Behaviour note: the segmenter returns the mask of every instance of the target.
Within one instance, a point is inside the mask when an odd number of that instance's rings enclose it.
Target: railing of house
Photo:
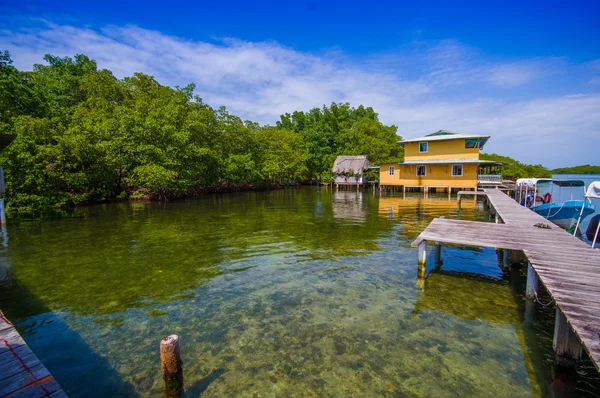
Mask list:
[[[339,184],[364,184],[368,181],[367,180],[366,176],[362,175],[363,176],[348,176],[336,174],[334,176],[334,183]]]
[[[501,184],[502,182],[502,176],[500,175],[478,175],[478,183],[496,183]]]

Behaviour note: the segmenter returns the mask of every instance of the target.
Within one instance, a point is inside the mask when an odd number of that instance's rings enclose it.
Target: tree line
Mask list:
[[[9,212],[38,213],[52,209],[62,209],[81,204],[130,198],[169,199],[199,194],[206,191],[264,188],[274,185],[331,181],[331,166],[338,155],[368,155],[372,164],[403,160],[403,153],[396,125],[383,125],[374,109],[361,105],[355,108],[346,103],[333,103],[328,106],[283,114],[274,126],[263,125],[231,115],[225,107],[213,108],[196,95],[194,84],[174,88],[162,85],[151,76],[141,73],[118,79],[107,69],[98,69],[95,61],[81,54],[70,57],[44,56],[45,64],[35,64],[32,71],[21,71],[14,67],[9,51],[0,52],[0,133],[16,135],[12,144],[0,152],[0,163],[5,175],[7,208]],[[503,176],[507,178],[550,177],[552,173],[600,173],[600,166],[589,165],[550,170],[541,165],[527,165],[510,158],[494,154],[482,154],[482,159],[504,162]]]
[[[549,178],[554,174],[600,174],[600,166],[585,165],[552,169],[549,169],[540,164],[536,165],[531,165],[522,163],[512,158],[495,154],[481,154],[480,158],[484,160],[489,160],[503,162],[502,171],[503,178],[513,179],[515,180],[519,178]]]
[[[402,155],[396,126],[383,125],[374,109],[361,105],[355,109],[346,103],[335,103],[319,108],[282,115],[275,126],[263,126],[230,114],[225,107],[213,108],[196,95],[194,84],[174,88],[162,85],[151,76],[141,73],[118,79],[107,69],[98,69],[95,61],[81,54],[70,57],[44,56],[45,64],[35,64],[32,71],[21,71],[14,67],[9,52],[5,50],[0,56],[0,132],[17,136],[12,144],[0,153],[0,165],[5,172],[7,211],[35,214],[50,209],[62,209],[79,204],[129,198],[169,199],[197,194],[204,191],[257,188],[278,184],[330,180],[333,161],[337,155],[368,155],[372,163],[398,160]]]

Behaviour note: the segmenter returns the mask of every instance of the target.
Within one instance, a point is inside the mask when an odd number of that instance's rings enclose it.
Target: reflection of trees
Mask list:
[[[164,204],[154,203],[125,203],[91,206],[77,218],[9,224],[11,270],[16,282],[27,287],[53,310],[64,307],[79,313],[114,313],[133,307],[143,307],[158,301],[173,299],[219,275],[258,265],[259,261],[276,264],[315,259],[327,259],[339,256],[360,255],[377,249],[376,239],[391,229],[391,224],[381,222],[376,215],[377,200],[365,194],[361,210],[364,214],[360,223],[336,218],[332,204],[332,191],[317,189],[303,189],[206,196],[201,199]],[[0,290],[0,302],[10,293]]]

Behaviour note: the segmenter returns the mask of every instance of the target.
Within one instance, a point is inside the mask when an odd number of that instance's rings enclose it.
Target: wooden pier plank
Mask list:
[[[30,349],[12,324],[11,324],[0,311],[0,323],[2,327],[0,330],[0,397],[10,396],[11,398],[20,397],[47,397],[51,396],[62,397],[66,397],[66,395],[60,386],[37,357]]]
[[[588,245],[532,211],[522,206],[502,192],[496,189],[484,189],[483,193],[502,221],[500,224],[447,219],[434,219],[417,239],[472,246],[491,247],[523,251],[533,268],[574,331],[579,338],[598,369],[600,369],[600,307],[600,254]],[[549,224],[553,228],[549,229],[535,227],[537,223]],[[463,193],[474,195],[472,191]]]

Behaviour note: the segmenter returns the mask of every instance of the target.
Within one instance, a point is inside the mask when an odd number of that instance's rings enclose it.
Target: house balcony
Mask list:
[[[483,184],[498,185],[502,184],[502,176],[500,175],[478,175],[478,179],[477,180],[478,184]]]

